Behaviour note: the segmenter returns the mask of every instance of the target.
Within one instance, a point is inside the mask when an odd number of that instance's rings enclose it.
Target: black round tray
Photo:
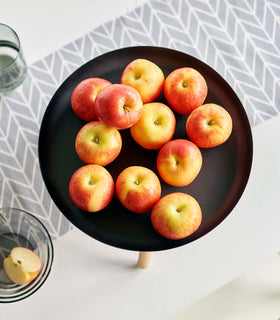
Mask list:
[[[184,245],[199,238],[212,230],[227,217],[241,197],[247,183],[251,168],[253,148],[251,131],[246,113],[236,94],[223,78],[210,67],[196,58],[180,52],[169,49],[157,47],[129,47],[106,53],[86,63],[69,76],[58,89],[51,100],[47,108],[42,121],[39,137],[39,162],[43,178],[47,188],[54,202],[64,215],[78,228],[92,237],[107,244],[124,249],[143,251],[154,251],[168,249]],[[200,204],[203,216],[202,223],[198,230],[190,236],[181,240],[170,240],[161,236],[153,229],[150,219],[150,213],[138,214],[129,211],[122,206],[115,195],[111,203],[103,210],[97,213],[91,213],[80,210],[71,202],[68,191],[68,187],[71,176],[78,168],[84,165],[76,154],[74,144],[76,134],[85,123],[76,116],[72,110],[70,100],[73,89],[82,80],[91,77],[102,77],[113,83],[120,83],[121,74],[127,64],[137,58],[145,58],[157,64],[162,70],[166,76],[175,69],[187,66],[197,69],[205,78],[208,86],[208,93],[205,103],[216,103],[227,109],[233,119],[233,130],[231,136],[224,144],[214,148],[206,149],[201,149],[203,160],[202,168],[198,176],[188,187],[173,187],[165,183],[160,179],[162,186],[162,196],[172,192],[185,192],[195,197]],[[135,143],[128,129],[120,131],[123,141],[123,146],[119,157],[106,167],[115,180],[120,172],[125,168],[132,165],[144,166],[151,169],[156,173],[156,159],[158,151],[147,151]],[[187,117],[175,113],[177,124],[174,138],[187,138],[185,127]],[[158,101],[168,104],[162,93]]]

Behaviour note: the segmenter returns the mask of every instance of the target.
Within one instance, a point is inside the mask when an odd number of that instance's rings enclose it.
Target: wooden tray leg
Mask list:
[[[151,252],[139,252],[138,261],[137,266],[140,268],[144,269],[148,268],[149,264],[150,266]]]

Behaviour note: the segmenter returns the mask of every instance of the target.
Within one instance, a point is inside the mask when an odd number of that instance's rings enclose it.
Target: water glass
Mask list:
[[[21,84],[25,78],[27,70],[27,67],[18,35],[13,29],[6,25],[0,23],[0,92],[7,92],[13,90]]]

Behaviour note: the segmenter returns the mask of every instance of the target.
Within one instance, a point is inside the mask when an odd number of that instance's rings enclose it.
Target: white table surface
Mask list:
[[[0,305],[0,318],[12,320],[25,319],[84,319],[113,320],[164,319],[205,296],[233,279],[257,263],[280,249],[280,238],[279,233],[280,217],[279,213],[280,203],[280,171],[279,167],[280,151],[280,117],[276,117],[253,128],[254,148],[254,157],[251,175],[246,189],[240,201],[225,221],[207,235],[188,245],[175,249],[153,253],[150,267],[146,270],[136,269],[137,252],[121,250],[103,244],[75,229],[54,242],[55,256],[52,272],[44,285],[32,297],[16,303]],[[146,1],[112,0],[82,0],[75,2],[63,0],[59,1],[50,0],[46,2],[12,0],[1,2],[0,21],[13,27],[19,34],[28,64],[32,63],[110,19],[123,13]]]

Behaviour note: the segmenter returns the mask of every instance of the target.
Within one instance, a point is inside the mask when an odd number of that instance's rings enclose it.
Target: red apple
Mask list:
[[[175,131],[176,121],[175,117],[172,111],[169,107],[164,104],[157,102],[145,104],[144,103],[142,116],[138,122],[130,128],[131,135],[135,141],[145,149],[154,150],[159,149],[162,145],[171,140],[173,136]]]
[[[19,285],[25,284],[33,280],[39,273],[41,269],[41,261],[38,255],[34,252],[27,248],[21,247],[14,247],[11,251],[8,257],[4,259],[3,266],[6,273],[9,279],[13,282]]]
[[[199,149],[195,144],[190,141],[183,139],[177,139],[168,142],[161,148],[158,154],[157,159],[157,169],[159,174],[164,181],[170,185],[180,187],[188,185],[194,180],[200,171],[202,164],[202,157],[201,153]]]
[[[151,214],[151,218],[152,224],[154,228],[158,233],[167,238],[176,240],[185,238],[189,236],[196,231],[199,227],[201,223],[202,219],[202,214],[200,206],[196,199],[189,195],[184,193],[176,192],[167,195],[160,199],[158,203],[153,207]]]
[[[208,148],[217,146],[223,143],[228,139],[231,134],[232,130],[232,120],[230,114],[222,107],[212,103],[201,106],[193,111],[189,116],[186,123],[186,131],[189,138],[191,140],[197,145],[202,148]]]
[[[165,81],[164,86],[164,94],[168,102],[174,111],[180,114],[184,115],[189,114],[196,108],[203,104],[206,98],[208,90],[206,82],[202,75],[196,70],[188,67],[184,67],[175,70],[168,75]]]
[[[159,180],[156,174],[148,168],[139,166],[131,166],[123,170],[119,175],[116,181],[116,194],[121,203],[129,210],[138,213],[142,213],[150,211],[160,198],[161,194],[161,185]]]
[[[142,114],[143,107],[143,103],[140,94],[133,88],[129,86],[121,84],[114,84],[107,87],[100,92],[97,97],[95,103],[95,111],[98,118],[100,120],[108,126],[114,127],[118,129],[125,129],[130,127],[137,122],[140,118]]]
[[[105,166],[113,161],[119,154],[121,150],[122,146],[122,139],[119,131],[115,128],[107,126],[101,122],[97,120],[88,123],[81,128],[76,137],[75,144],[75,148],[78,155],[80,159],[84,162],[88,164],[97,164],[103,166]]]
[[[72,201],[77,207],[85,211],[92,212],[96,212],[101,210],[105,208],[111,201],[113,197],[114,193],[114,182],[112,177],[108,171],[103,167],[99,165],[94,164],[92,165],[88,165],[81,167],[75,172],[71,178],[69,185],[69,194]]]
[[[163,89],[164,81],[164,75],[161,69],[154,63],[146,59],[137,59],[130,62],[124,70],[121,77],[121,83],[132,87],[136,89],[140,94],[144,103],[154,102],[160,95]]]
[[[104,79],[100,78],[89,78],[82,81],[77,85],[73,91],[71,98],[71,102],[72,108],[76,115],[81,119],[88,122],[92,121],[97,119],[94,109],[95,100],[97,95],[102,89],[111,84],[110,82]]]

